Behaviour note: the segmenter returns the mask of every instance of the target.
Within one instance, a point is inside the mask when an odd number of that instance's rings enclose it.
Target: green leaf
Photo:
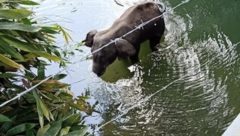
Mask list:
[[[34,53],[40,57],[44,57],[45,58],[56,62],[60,62],[61,60],[62,59],[58,57],[45,52],[32,52]]]
[[[69,133],[66,135],[64,136],[83,136],[87,134],[87,127],[83,127],[81,130],[73,131]]]
[[[67,101],[65,102],[75,101],[73,100],[73,96],[72,92],[62,92],[57,95],[61,100]],[[58,92],[60,92],[59,90]]]
[[[36,130],[30,129],[32,130],[27,130],[25,135],[28,136],[35,136],[34,131]]]
[[[39,3],[33,1],[27,0],[22,0],[24,1],[20,1],[19,3],[25,5],[39,5]]]
[[[54,55],[52,55],[48,53],[44,52],[42,52],[38,51],[40,52],[34,51],[24,56],[25,57],[28,59],[32,59],[38,57],[42,57],[47,59],[50,60],[57,62],[60,62],[62,59],[61,58]]]
[[[50,120],[50,112],[46,105],[45,105],[36,92],[34,90],[33,94],[35,98],[36,101],[39,114],[40,115],[44,115],[48,120],[49,122]]]
[[[60,132],[59,136],[63,136],[69,133],[69,131],[71,127],[64,127],[66,128],[62,128]]]
[[[0,51],[1,51],[12,56],[13,57],[21,61],[25,60],[24,59],[22,55],[17,51],[16,50],[16,49],[8,45],[8,43],[7,43],[0,38]]]
[[[39,5],[39,4],[33,1],[29,0],[0,0],[0,3],[6,3],[4,2],[13,3],[17,3],[25,5]]]
[[[17,48],[21,50],[35,54],[39,57],[43,57],[50,60],[57,62],[61,61],[61,58],[58,57],[45,52],[46,51],[39,51],[40,49],[33,46],[32,45],[19,40],[11,37],[4,36],[2,39],[6,42],[11,46]]]
[[[44,118],[42,113],[39,109],[40,106],[37,106],[39,118],[40,127],[43,127],[44,125]]]
[[[46,125],[38,130],[37,135],[38,136],[44,136],[47,131],[50,127],[50,124],[49,124],[47,125]]]
[[[85,99],[88,97],[84,97],[82,96],[77,98],[75,102],[68,102],[68,104],[72,107],[77,109],[81,111],[83,111],[89,115],[92,114],[93,110],[90,104],[85,101]]]
[[[22,67],[21,65],[6,57],[4,55],[0,54],[0,61],[7,65],[18,69]]]
[[[44,116],[50,121],[50,113],[49,115],[50,112],[46,105],[44,104],[42,100],[39,99],[39,104]]]
[[[76,124],[80,122],[80,116],[81,118],[80,114],[81,113],[77,114],[74,114],[69,116],[64,119],[63,124],[65,126],[73,126],[71,125]]]
[[[56,121],[56,123],[55,121],[47,131],[45,134],[45,136],[57,136],[62,127],[62,121]]]
[[[62,33],[66,43],[69,43],[69,40],[73,40],[72,39],[68,32],[66,32],[64,28],[59,25],[56,25],[56,26]]]
[[[27,32],[37,32],[42,29],[40,28],[42,27],[27,25],[19,23],[11,22],[0,22],[0,30],[17,30]]]
[[[40,99],[36,92],[34,91],[33,90],[33,95],[36,101],[37,109],[38,114],[39,118],[40,127],[42,128],[44,125],[44,123],[43,112],[39,103],[39,99]]]
[[[52,89],[56,89],[68,87],[69,85],[70,84],[63,83],[57,80],[49,80],[47,81],[46,81],[39,86],[40,89],[47,91],[52,91]],[[34,80],[33,83],[36,84],[42,81],[40,80]]]
[[[7,19],[21,19],[26,18],[32,14],[32,12],[28,10],[24,9],[0,9],[0,18]]]
[[[8,131],[6,135],[11,136],[21,133],[22,133],[35,127],[36,125],[37,124],[29,123],[23,123],[25,124],[21,124],[12,128],[9,130]]]
[[[0,78],[11,78],[21,76],[13,73],[12,73],[0,73]]]
[[[42,27],[41,31],[46,33],[53,34],[58,34],[59,32],[59,30],[55,27]]]
[[[45,66],[43,64],[39,64],[37,68],[37,79],[39,80],[43,80],[45,77]]]
[[[53,79],[56,80],[60,80],[66,77],[68,75],[66,74],[58,74],[54,76]]]
[[[5,36],[1,38],[11,46],[24,51],[29,52],[38,52],[39,49],[30,44],[27,43],[11,37],[10,37]]]
[[[7,122],[11,122],[11,118],[10,120],[7,116],[0,114],[0,123]]]
[[[13,124],[13,122],[4,122],[6,123],[1,123],[0,128],[0,132],[7,134],[6,133],[10,128],[12,128]]]

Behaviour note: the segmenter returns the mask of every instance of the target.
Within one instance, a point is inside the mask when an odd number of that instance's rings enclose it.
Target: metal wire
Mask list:
[[[177,8],[189,2],[191,0],[185,0],[183,1],[179,4],[171,9],[165,11],[160,15],[153,18],[147,21],[140,24],[130,31],[129,31],[120,37],[118,37],[112,40],[108,43],[97,49],[91,53],[88,54],[84,57],[80,59],[81,60],[73,63],[76,63],[82,61],[85,59],[92,57],[93,55],[94,54],[98,52],[106,47],[107,47],[113,44],[114,43],[115,43],[119,40],[127,36],[136,31],[140,29],[146,25],[154,21],[155,20],[160,18],[165,14],[176,9]],[[157,1],[156,3],[158,3]]]
[[[52,78],[58,74],[59,74],[66,70],[67,69],[64,69],[59,71],[55,74],[51,75],[44,79],[40,81],[40,82],[33,86],[18,94],[14,97],[4,102],[0,105],[0,109],[1,108],[8,104],[9,103],[14,101],[20,98],[26,94],[30,92],[45,82],[51,78]]]
[[[94,131],[94,132],[98,131],[102,128],[114,121],[120,118],[128,113],[129,111],[138,107],[142,105],[141,104],[145,103],[151,99],[153,97],[162,91],[167,89],[170,86],[179,81],[183,80],[183,79],[188,77],[190,75],[187,75],[183,76],[171,82],[163,87],[159,90],[153,93],[140,101],[137,102],[132,104],[133,105],[123,111],[122,114],[121,114],[110,120],[100,126],[95,130]],[[215,56],[208,61],[208,63],[209,63],[213,62],[216,58],[220,56],[222,54],[219,54]],[[237,43],[232,46],[237,47],[240,43],[240,42]],[[228,51],[232,49],[230,48],[229,48]]]
[[[163,13],[162,14],[151,19],[135,27],[135,28],[121,36],[122,37],[115,38],[115,39],[110,41],[109,43],[94,51],[89,55],[88,53],[84,58],[85,58],[85,59],[92,56],[94,54],[98,52],[104,48],[111,45],[113,43],[119,40],[120,39],[125,37],[139,29],[140,29],[144,26],[161,17],[166,13],[172,11],[180,6],[189,2],[191,0],[186,0],[182,2],[173,8],[169,10],[167,10]],[[49,76],[37,84],[33,86],[32,87],[27,89],[11,99],[5,102],[0,105],[0,108],[8,104],[9,103],[18,99],[24,95],[30,92],[36,88],[40,85],[56,75],[64,71],[66,68],[64,69],[59,71],[55,74]],[[24,68],[23,69],[32,73],[32,72]],[[80,61],[77,61],[72,64],[75,64],[79,62]],[[83,61],[83,57],[82,59],[79,60],[82,61]]]
[[[173,81],[165,86],[161,89],[150,95],[140,101],[135,103],[130,107],[126,109],[119,115],[98,127],[94,132],[98,131],[102,128],[114,121],[120,118],[128,113],[129,111],[138,107],[143,103],[147,102],[149,100],[160,92],[167,89],[170,86],[177,82],[182,80],[188,76],[189,75],[186,75],[182,77]],[[127,36],[132,33],[155,20],[161,17],[166,13],[172,11],[177,8],[191,1],[189,0],[185,0],[173,8],[169,10],[167,10],[162,14],[151,19],[145,22],[144,22],[125,34],[120,37],[116,38],[117,39],[112,40],[107,44],[96,50],[90,54],[88,54],[84,57],[86,58],[90,57],[94,54],[106,47],[111,45],[113,43],[122,38]],[[37,84],[27,89],[13,98],[5,102],[0,105],[0,108],[15,100],[19,99],[19,98],[33,90],[40,85],[56,75],[64,71],[65,69],[62,70],[53,75],[49,76]],[[218,55],[213,58],[208,63],[212,62],[214,59],[214,58],[218,57]],[[79,60],[83,62],[83,58]],[[70,85],[77,83],[79,82],[75,82]],[[237,43],[236,46],[240,43]],[[75,62],[76,63],[80,61]]]
[[[186,77],[188,76],[186,75],[178,79],[173,81],[170,83],[166,85],[161,89],[150,95],[140,101],[136,102],[137,103],[132,104],[132,106],[126,109],[121,113],[123,114],[121,114],[107,122],[97,128],[94,132],[99,131],[99,130],[107,125],[112,122],[120,118],[125,115],[131,110],[136,108],[137,107],[142,106],[140,105],[146,102],[152,98],[154,96],[160,92],[166,89],[170,86],[177,82],[178,81],[179,81],[185,78]]]

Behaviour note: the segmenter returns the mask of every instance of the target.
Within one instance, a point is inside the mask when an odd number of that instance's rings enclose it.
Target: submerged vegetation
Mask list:
[[[38,3],[28,0],[0,0],[0,81],[0,104],[16,96],[25,91],[25,90],[47,78],[45,74],[46,66],[54,62],[58,62],[60,67],[64,65],[65,61],[61,55],[61,49],[56,46],[54,41],[56,34],[62,33],[65,40],[68,42],[70,37],[60,25],[46,26],[40,26],[32,17],[33,12],[23,7],[38,5]],[[34,135],[41,136],[46,135],[50,136],[79,135],[85,135],[87,132],[87,128],[83,120],[83,115],[90,115],[94,109],[87,102],[88,97],[86,95],[75,98],[72,93],[69,85],[59,81],[67,75],[59,73],[20,98],[0,108],[0,136],[23,135],[31,136]]]

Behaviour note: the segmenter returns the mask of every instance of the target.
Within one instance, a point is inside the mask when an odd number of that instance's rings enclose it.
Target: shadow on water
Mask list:
[[[98,78],[91,73],[91,60],[84,61],[72,67],[69,71],[69,82],[79,80],[80,77],[86,80],[72,87],[76,90],[83,88],[88,88],[91,92],[94,101],[99,101],[98,109],[102,114],[94,114],[92,117],[85,120],[90,124],[100,125],[110,120],[115,119],[94,134],[97,135],[122,135],[126,136],[141,135],[172,135],[176,136],[191,135],[221,135],[229,124],[240,111],[240,94],[239,90],[240,86],[240,52],[238,32],[240,31],[238,23],[240,19],[238,15],[239,12],[240,2],[233,0],[228,1],[220,0],[192,0],[185,5],[178,8],[174,11],[165,15],[166,29],[165,35],[160,44],[159,51],[150,54],[147,42],[142,45],[140,58],[142,59],[139,64],[132,66],[126,61],[117,61],[111,66],[103,77],[104,81]],[[70,24],[66,23],[66,27],[70,26],[73,31],[75,40],[82,39],[89,30],[109,26],[114,19],[124,11],[125,7],[119,6],[112,1],[90,1],[84,2],[78,2],[79,6],[72,0],[73,5],[70,5],[70,10],[73,6],[75,9],[71,15],[67,14],[62,16],[72,20]],[[178,4],[178,0],[163,1],[167,6],[167,8],[171,8]],[[73,60],[89,52],[87,48],[82,48],[83,52],[73,58]],[[131,2],[118,0],[123,5],[131,5]],[[93,9],[98,9],[98,12],[91,16]],[[90,17],[100,21],[100,22],[91,21]],[[165,85],[172,83],[171,85],[164,89]],[[76,19],[79,15],[83,20]],[[63,5],[63,9],[65,12],[67,8]],[[128,108],[132,109],[127,112],[125,112]],[[113,9],[111,5],[118,7]],[[153,95],[153,97],[147,97]]]

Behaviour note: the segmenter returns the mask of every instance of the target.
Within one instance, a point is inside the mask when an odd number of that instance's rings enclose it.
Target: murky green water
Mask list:
[[[227,127],[240,111],[240,45],[237,44],[240,42],[240,15],[240,0],[191,0],[187,3],[179,7],[172,12],[165,15],[166,25],[167,30],[161,44],[162,46],[158,52],[152,53],[148,52],[147,42],[143,45],[140,64],[130,67],[132,72],[128,71],[128,62],[115,62],[104,76],[103,80],[95,76],[91,71],[91,60],[82,61],[69,67],[69,75],[65,82],[72,83],[80,80],[82,81],[71,85],[77,96],[85,89],[90,89],[92,96],[92,102],[99,101],[98,109],[102,114],[95,113],[91,118],[85,119],[89,124],[93,124],[94,135],[103,135],[110,136],[114,135],[125,136],[153,135],[174,136],[214,136],[221,135]],[[126,8],[118,6],[113,0],[90,0],[86,1],[80,0],[70,0],[67,2],[63,0],[53,1],[45,0],[39,8],[35,9],[37,14],[44,23],[59,23],[72,30],[72,34],[75,44],[83,39],[86,33],[93,29],[99,29],[108,27]],[[182,2],[178,0],[163,0],[169,10]],[[74,56],[73,60],[82,59],[80,58],[91,51],[83,46],[83,52]],[[132,1],[122,0],[122,4],[127,6],[131,5]],[[105,125],[98,131],[98,127],[109,121],[112,121]],[[60,46],[63,42],[59,40]],[[47,19],[40,17],[47,17]]]

